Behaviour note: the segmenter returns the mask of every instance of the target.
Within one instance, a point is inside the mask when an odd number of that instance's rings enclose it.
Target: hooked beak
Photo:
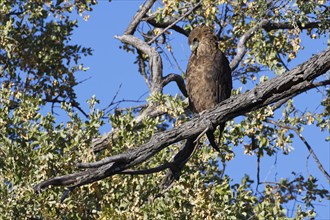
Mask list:
[[[198,42],[194,42],[190,45],[190,49],[193,53],[195,51],[198,45]]]

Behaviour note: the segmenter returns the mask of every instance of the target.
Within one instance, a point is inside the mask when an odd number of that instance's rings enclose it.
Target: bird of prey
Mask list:
[[[222,51],[218,47],[217,37],[216,36],[211,28],[203,25],[200,25],[191,31],[188,40],[188,42],[192,51],[189,61],[186,73],[186,83],[190,106],[191,110],[195,113],[200,113],[205,110],[212,108],[220,102],[230,97],[232,86],[231,70],[227,59]],[[211,129],[206,133],[212,147],[219,151],[217,144],[215,143],[213,131]],[[225,123],[221,123],[220,126],[220,138],[224,129]]]

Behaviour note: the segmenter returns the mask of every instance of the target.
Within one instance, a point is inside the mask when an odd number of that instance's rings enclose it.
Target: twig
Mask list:
[[[122,82],[119,86],[119,87],[116,92],[111,101],[109,105],[103,109],[101,110],[103,111],[107,110],[109,108],[113,105],[114,102],[117,97],[122,86]]]
[[[305,138],[303,137],[297,128],[287,125],[279,123],[273,120],[269,119],[265,119],[266,122],[276,125],[276,126],[291,130],[295,132],[306,146],[308,150],[313,157],[318,166],[318,167],[320,170],[324,175],[327,179],[330,184],[330,176],[327,172],[323,167],[323,166],[312,148]]]

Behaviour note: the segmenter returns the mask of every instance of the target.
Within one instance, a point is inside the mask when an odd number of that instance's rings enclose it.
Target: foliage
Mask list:
[[[90,146],[92,139],[99,135],[99,129],[103,124],[104,112],[94,108],[98,101],[94,96],[88,101],[90,109],[87,119],[80,117],[74,88],[78,83],[75,78],[75,74],[88,69],[80,62],[80,57],[92,54],[92,49],[70,44],[70,36],[79,23],[71,18],[74,11],[82,15],[87,11],[91,11],[95,1],[14,1],[0,1],[0,74],[1,80],[0,101],[0,196],[2,201],[0,205],[1,219],[161,219],[287,219],[289,215],[285,207],[289,202],[301,200],[292,217],[298,219],[317,216],[314,203],[320,199],[330,199],[329,191],[319,186],[315,177],[293,173],[293,181],[288,178],[272,183],[259,183],[246,176],[238,184],[228,174],[224,175],[225,165],[235,157],[234,151],[237,146],[245,147],[245,153],[259,157],[274,156],[280,151],[288,155],[293,149],[293,132],[264,121],[270,118],[277,118],[276,122],[293,127],[300,131],[307,125],[314,125],[326,132],[330,131],[329,110],[330,90],[326,90],[318,111],[300,111],[291,99],[280,109],[265,107],[228,122],[223,139],[224,143],[220,156],[210,149],[202,138],[203,143],[184,168],[180,180],[166,192],[159,189],[164,173],[137,176],[119,175],[75,189],[64,202],[60,203],[63,188],[51,188],[37,196],[33,191],[33,186],[44,179],[75,172],[77,162],[89,162],[122,152],[129,148],[143,144],[156,132],[183,124],[191,115],[186,111],[187,103],[179,96],[153,94],[147,101],[164,112],[163,116],[146,117],[138,125],[133,119],[138,115],[132,111],[110,114],[109,122],[119,137],[111,148],[99,153],[94,153]],[[217,1],[205,0],[200,7],[178,23],[184,30],[190,30],[196,25],[202,23],[217,26],[221,40],[220,47],[225,51],[231,61],[235,55],[240,37],[259,22],[265,19],[294,25],[294,29],[258,29],[247,43],[247,54],[233,74],[242,86],[266,80],[272,74],[264,74],[262,70],[270,70],[276,74],[284,73],[287,63],[294,59],[301,48],[301,32],[304,26],[312,22],[320,22],[317,28],[307,28],[307,35],[313,39],[318,38],[329,30],[329,10],[323,10],[327,6],[325,1],[251,1],[243,0],[229,1],[221,0]],[[163,0],[157,9],[148,13],[160,24],[180,17],[199,1],[173,0]],[[137,169],[155,167],[170,160],[177,152],[181,143],[177,143],[159,153],[149,161],[138,166]],[[62,123],[53,112],[44,112],[50,106],[46,103],[61,103],[62,115],[68,119]],[[167,31],[164,42],[156,42],[158,47],[172,52],[169,36],[174,34]],[[159,30],[155,28],[144,36],[157,34]],[[265,187],[260,192],[253,187],[261,185]],[[232,92],[238,94],[242,88]]]

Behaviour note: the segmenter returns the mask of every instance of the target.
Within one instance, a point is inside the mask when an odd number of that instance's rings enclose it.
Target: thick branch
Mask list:
[[[159,54],[155,48],[150,46],[145,42],[140,39],[139,38],[132,35],[125,35],[121,36],[115,36],[115,38],[120,40],[121,42],[132,45],[136,48],[149,56],[149,66],[151,77],[150,77],[152,82],[151,89],[151,93],[157,92],[161,93],[162,91],[162,62],[161,58]]]
[[[148,142],[127,152],[111,157],[107,158],[108,163],[96,168],[89,169],[85,171],[74,174],[66,175],[47,180],[35,186],[35,191],[38,192],[42,189],[51,185],[64,186],[75,184],[74,186],[79,186],[91,183],[122,172],[144,162],[157,153],[170,145],[182,140],[192,138],[199,134],[209,127],[210,122],[214,125],[218,125],[235,117],[266,106],[293,95],[297,95],[305,91],[309,90],[314,79],[328,71],[330,68],[330,46],[326,50],[314,56],[304,63],[280,76],[274,78],[257,86],[252,90],[245,93],[230,98],[222,102],[212,109],[194,118],[190,121],[170,130],[158,133],[151,137]]]

